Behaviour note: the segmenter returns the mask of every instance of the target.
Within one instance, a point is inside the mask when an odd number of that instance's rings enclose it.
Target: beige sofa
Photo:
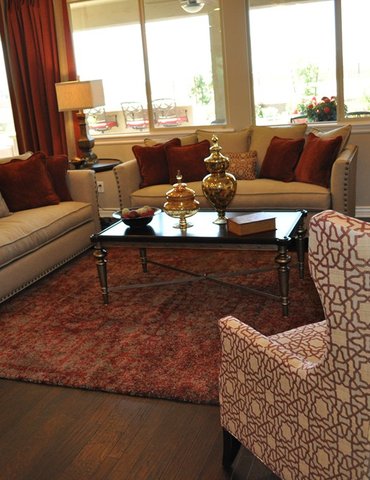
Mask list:
[[[228,209],[258,210],[263,209],[306,209],[311,214],[328,209],[332,209],[354,217],[356,198],[356,180],[357,146],[346,144],[350,134],[350,126],[344,126],[333,130],[334,134],[343,134],[343,143],[345,147],[337,157],[332,168],[329,188],[313,184],[294,181],[290,182],[285,182],[268,178],[258,178],[258,174],[269,143],[274,135],[289,138],[305,135],[306,125],[294,127],[255,127],[238,132],[224,133],[216,133],[225,154],[231,151],[243,152],[249,150],[256,150],[258,154],[257,178],[252,180],[238,180],[236,194]],[[125,207],[149,205],[159,207],[163,207],[166,192],[172,188],[171,184],[152,185],[144,188],[139,188],[141,178],[137,161],[133,159],[113,168],[117,183],[121,208]],[[194,182],[186,182],[194,191],[202,209],[211,207],[202,193],[201,180]],[[211,139],[213,133],[199,130],[196,136],[185,137],[183,145],[198,140]]]
[[[91,246],[90,235],[100,230],[95,173],[90,170],[74,170],[67,172],[67,185],[73,200],[26,210],[17,211],[8,216],[0,218],[0,302],[2,302],[84,251]]]

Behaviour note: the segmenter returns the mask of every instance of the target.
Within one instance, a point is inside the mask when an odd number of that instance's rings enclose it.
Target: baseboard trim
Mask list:
[[[356,206],[355,214],[356,218],[370,218],[370,206]]]

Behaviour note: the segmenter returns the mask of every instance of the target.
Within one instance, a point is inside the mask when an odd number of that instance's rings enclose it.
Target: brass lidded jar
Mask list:
[[[193,225],[186,221],[186,218],[192,216],[198,212],[199,208],[199,203],[195,198],[195,191],[186,186],[188,185],[182,182],[182,176],[180,171],[178,171],[176,177],[177,181],[174,185],[173,188],[166,193],[167,200],[163,207],[166,214],[175,218],[179,218],[179,223],[173,226],[180,229],[185,230]]]
[[[225,212],[227,207],[235,195],[237,187],[237,181],[234,176],[226,171],[229,166],[229,159],[221,153],[222,147],[218,145],[218,140],[217,136],[213,135],[212,140],[213,144],[210,148],[211,155],[204,160],[209,174],[202,179],[202,189],[204,194],[207,199],[216,210],[218,214],[217,218],[213,223],[222,225],[227,223]]]

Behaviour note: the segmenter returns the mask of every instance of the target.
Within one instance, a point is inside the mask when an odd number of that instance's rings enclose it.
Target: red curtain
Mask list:
[[[55,83],[62,81],[58,56],[53,0],[3,0],[1,3],[0,30],[8,76],[10,93],[17,137],[19,151],[42,151],[49,155],[63,153],[67,154],[67,146],[63,114],[58,112],[55,88]],[[63,5],[63,19],[69,68],[69,79],[76,79],[76,74],[72,50],[71,32],[69,27],[66,0],[61,0]]]

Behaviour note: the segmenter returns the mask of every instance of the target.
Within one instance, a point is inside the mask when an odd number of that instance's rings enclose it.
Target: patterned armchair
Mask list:
[[[310,224],[309,254],[310,270],[321,299],[327,320],[268,337],[264,336],[231,316],[220,320],[222,355],[220,378],[221,423],[224,430],[224,467],[230,467],[241,443],[247,448],[275,473],[285,480],[369,480],[370,476],[370,241],[370,224],[329,210],[315,215]]]

